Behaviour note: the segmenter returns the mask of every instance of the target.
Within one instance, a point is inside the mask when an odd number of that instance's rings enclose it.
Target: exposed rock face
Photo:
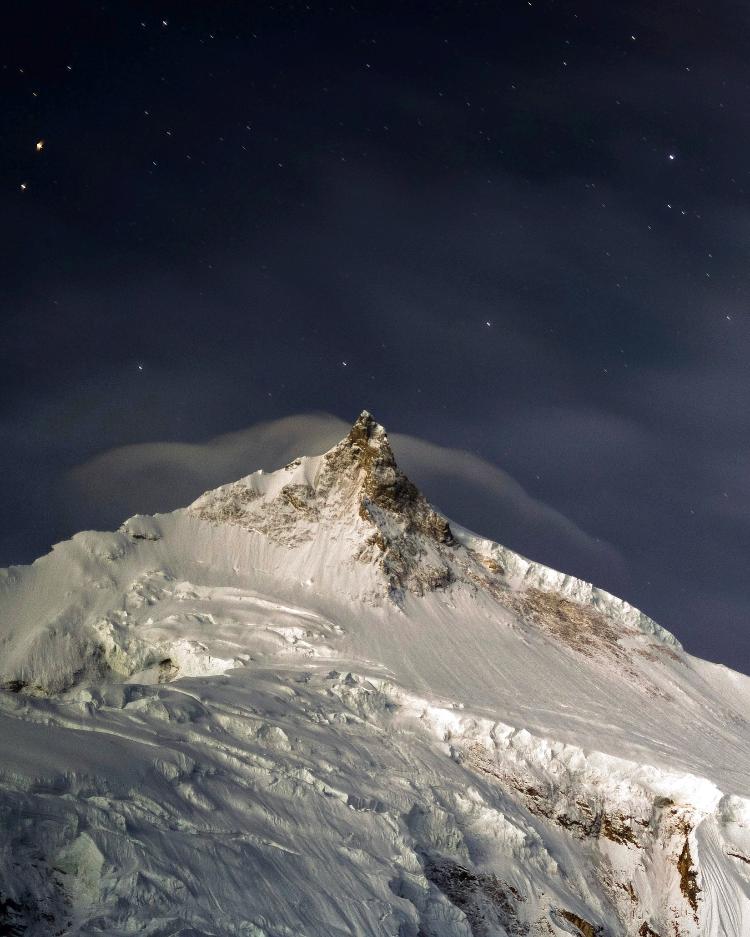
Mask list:
[[[405,589],[421,596],[425,591],[446,587],[454,578],[450,557],[443,548],[453,546],[455,542],[447,521],[438,515],[415,486],[398,467],[385,430],[364,410],[347,437],[324,457],[326,469],[325,482],[351,487],[357,500],[359,517],[374,529],[358,557],[365,561],[376,558],[386,575],[391,596],[397,600]]]
[[[701,915],[706,911],[701,905],[700,871],[695,863],[691,846],[695,848],[694,830],[703,818],[699,810],[664,797],[655,797],[638,783],[621,780],[613,784],[613,777],[603,773],[566,779],[557,770],[538,773],[539,765],[521,764],[500,748],[492,751],[474,743],[457,753],[462,763],[495,780],[499,787],[514,794],[531,814],[561,828],[569,836],[587,845],[592,854],[592,867],[599,869],[601,887],[617,912],[612,914],[612,921],[641,921],[637,937],[661,937],[642,917],[657,911],[673,937],[683,937],[701,925]],[[608,932],[571,912],[558,907],[555,915],[575,925],[584,937],[604,937]],[[658,866],[664,869],[676,886],[671,895],[652,894],[649,880]]]
[[[464,913],[471,928],[473,937],[487,937],[495,933],[499,925],[509,937],[527,937],[530,933],[530,925],[519,918],[517,906],[527,900],[513,886],[501,881],[493,874],[477,874],[454,861],[430,857],[425,862],[424,871],[426,877],[447,899]]]
[[[698,873],[693,864],[690,848],[688,829],[685,836],[684,845],[680,853],[677,865],[680,876],[680,886],[682,894],[687,900],[693,912],[696,923],[698,923],[698,898],[700,890],[698,883]]]
[[[206,494],[189,509],[198,517],[218,523],[234,523],[262,533],[283,545],[305,544],[325,530],[359,523],[359,545],[352,557],[360,562],[377,564],[384,574],[384,587],[391,599],[399,603],[407,591],[417,595],[447,586],[456,578],[451,559],[455,542],[447,520],[439,515],[398,466],[384,429],[364,410],[345,439],[317,460],[296,460],[285,468],[293,478],[278,490],[265,491],[257,475]]]
[[[367,411],[363,411],[346,438],[325,456],[330,472],[352,473],[354,483],[361,489],[360,513],[372,519],[372,508],[380,509],[400,518],[407,534],[421,534],[439,544],[450,546],[455,543],[448,521],[436,513],[416,487],[398,467],[384,428],[376,422]]]
[[[603,937],[604,932],[602,928],[594,925],[572,912],[565,910],[558,910],[558,914],[567,921],[576,926],[583,937]]]
[[[638,932],[639,937],[660,937],[655,931],[650,928],[647,922],[643,922]]]

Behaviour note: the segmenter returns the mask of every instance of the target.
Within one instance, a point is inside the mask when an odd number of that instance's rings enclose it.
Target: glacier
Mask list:
[[[365,411],[342,441],[323,455],[302,457],[273,473],[258,472],[206,493],[184,510],[129,518],[117,532],[81,532],[29,566],[0,570],[0,934],[219,937],[390,935],[394,937],[698,937],[743,937],[750,929],[750,678],[688,655],[674,636],[626,602],[470,532],[442,515],[399,470],[384,429]]]

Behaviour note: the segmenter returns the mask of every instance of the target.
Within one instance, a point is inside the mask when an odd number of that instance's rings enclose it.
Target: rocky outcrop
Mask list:
[[[383,591],[399,604],[407,593],[419,595],[449,586],[456,578],[453,560],[456,543],[447,520],[436,512],[419,490],[398,467],[385,430],[364,410],[343,440],[321,457],[296,460],[281,470],[291,476],[283,487],[264,489],[265,477],[255,475],[207,493],[189,508],[193,515],[217,524],[236,524],[264,535],[282,546],[301,546],[326,532],[353,531],[352,541],[359,544],[350,558],[360,563],[372,564],[383,572]]]

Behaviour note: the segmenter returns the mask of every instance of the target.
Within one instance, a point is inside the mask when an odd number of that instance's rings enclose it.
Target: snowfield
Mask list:
[[[173,514],[131,517],[116,533],[82,532],[30,566],[0,570],[0,934],[216,937],[517,937],[744,937],[750,929],[750,678],[688,656],[674,637],[630,605],[586,583],[542,567],[447,521],[398,470],[383,428],[364,412],[345,439],[323,456],[302,458],[271,474],[256,473],[212,491]]]

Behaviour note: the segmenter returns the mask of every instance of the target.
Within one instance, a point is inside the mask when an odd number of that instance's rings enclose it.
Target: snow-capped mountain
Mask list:
[[[396,937],[563,937],[742,937],[750,926],[750,678],[688,656],[673,636],[622,600],[470,533],[443,517],[399,470],[383,429],[365,412],[331,451],[222,486],[172,514],[132,517],[116,533],[82,532],[30,566],[0,571],[0,934],[261,937],[380,935]]]

